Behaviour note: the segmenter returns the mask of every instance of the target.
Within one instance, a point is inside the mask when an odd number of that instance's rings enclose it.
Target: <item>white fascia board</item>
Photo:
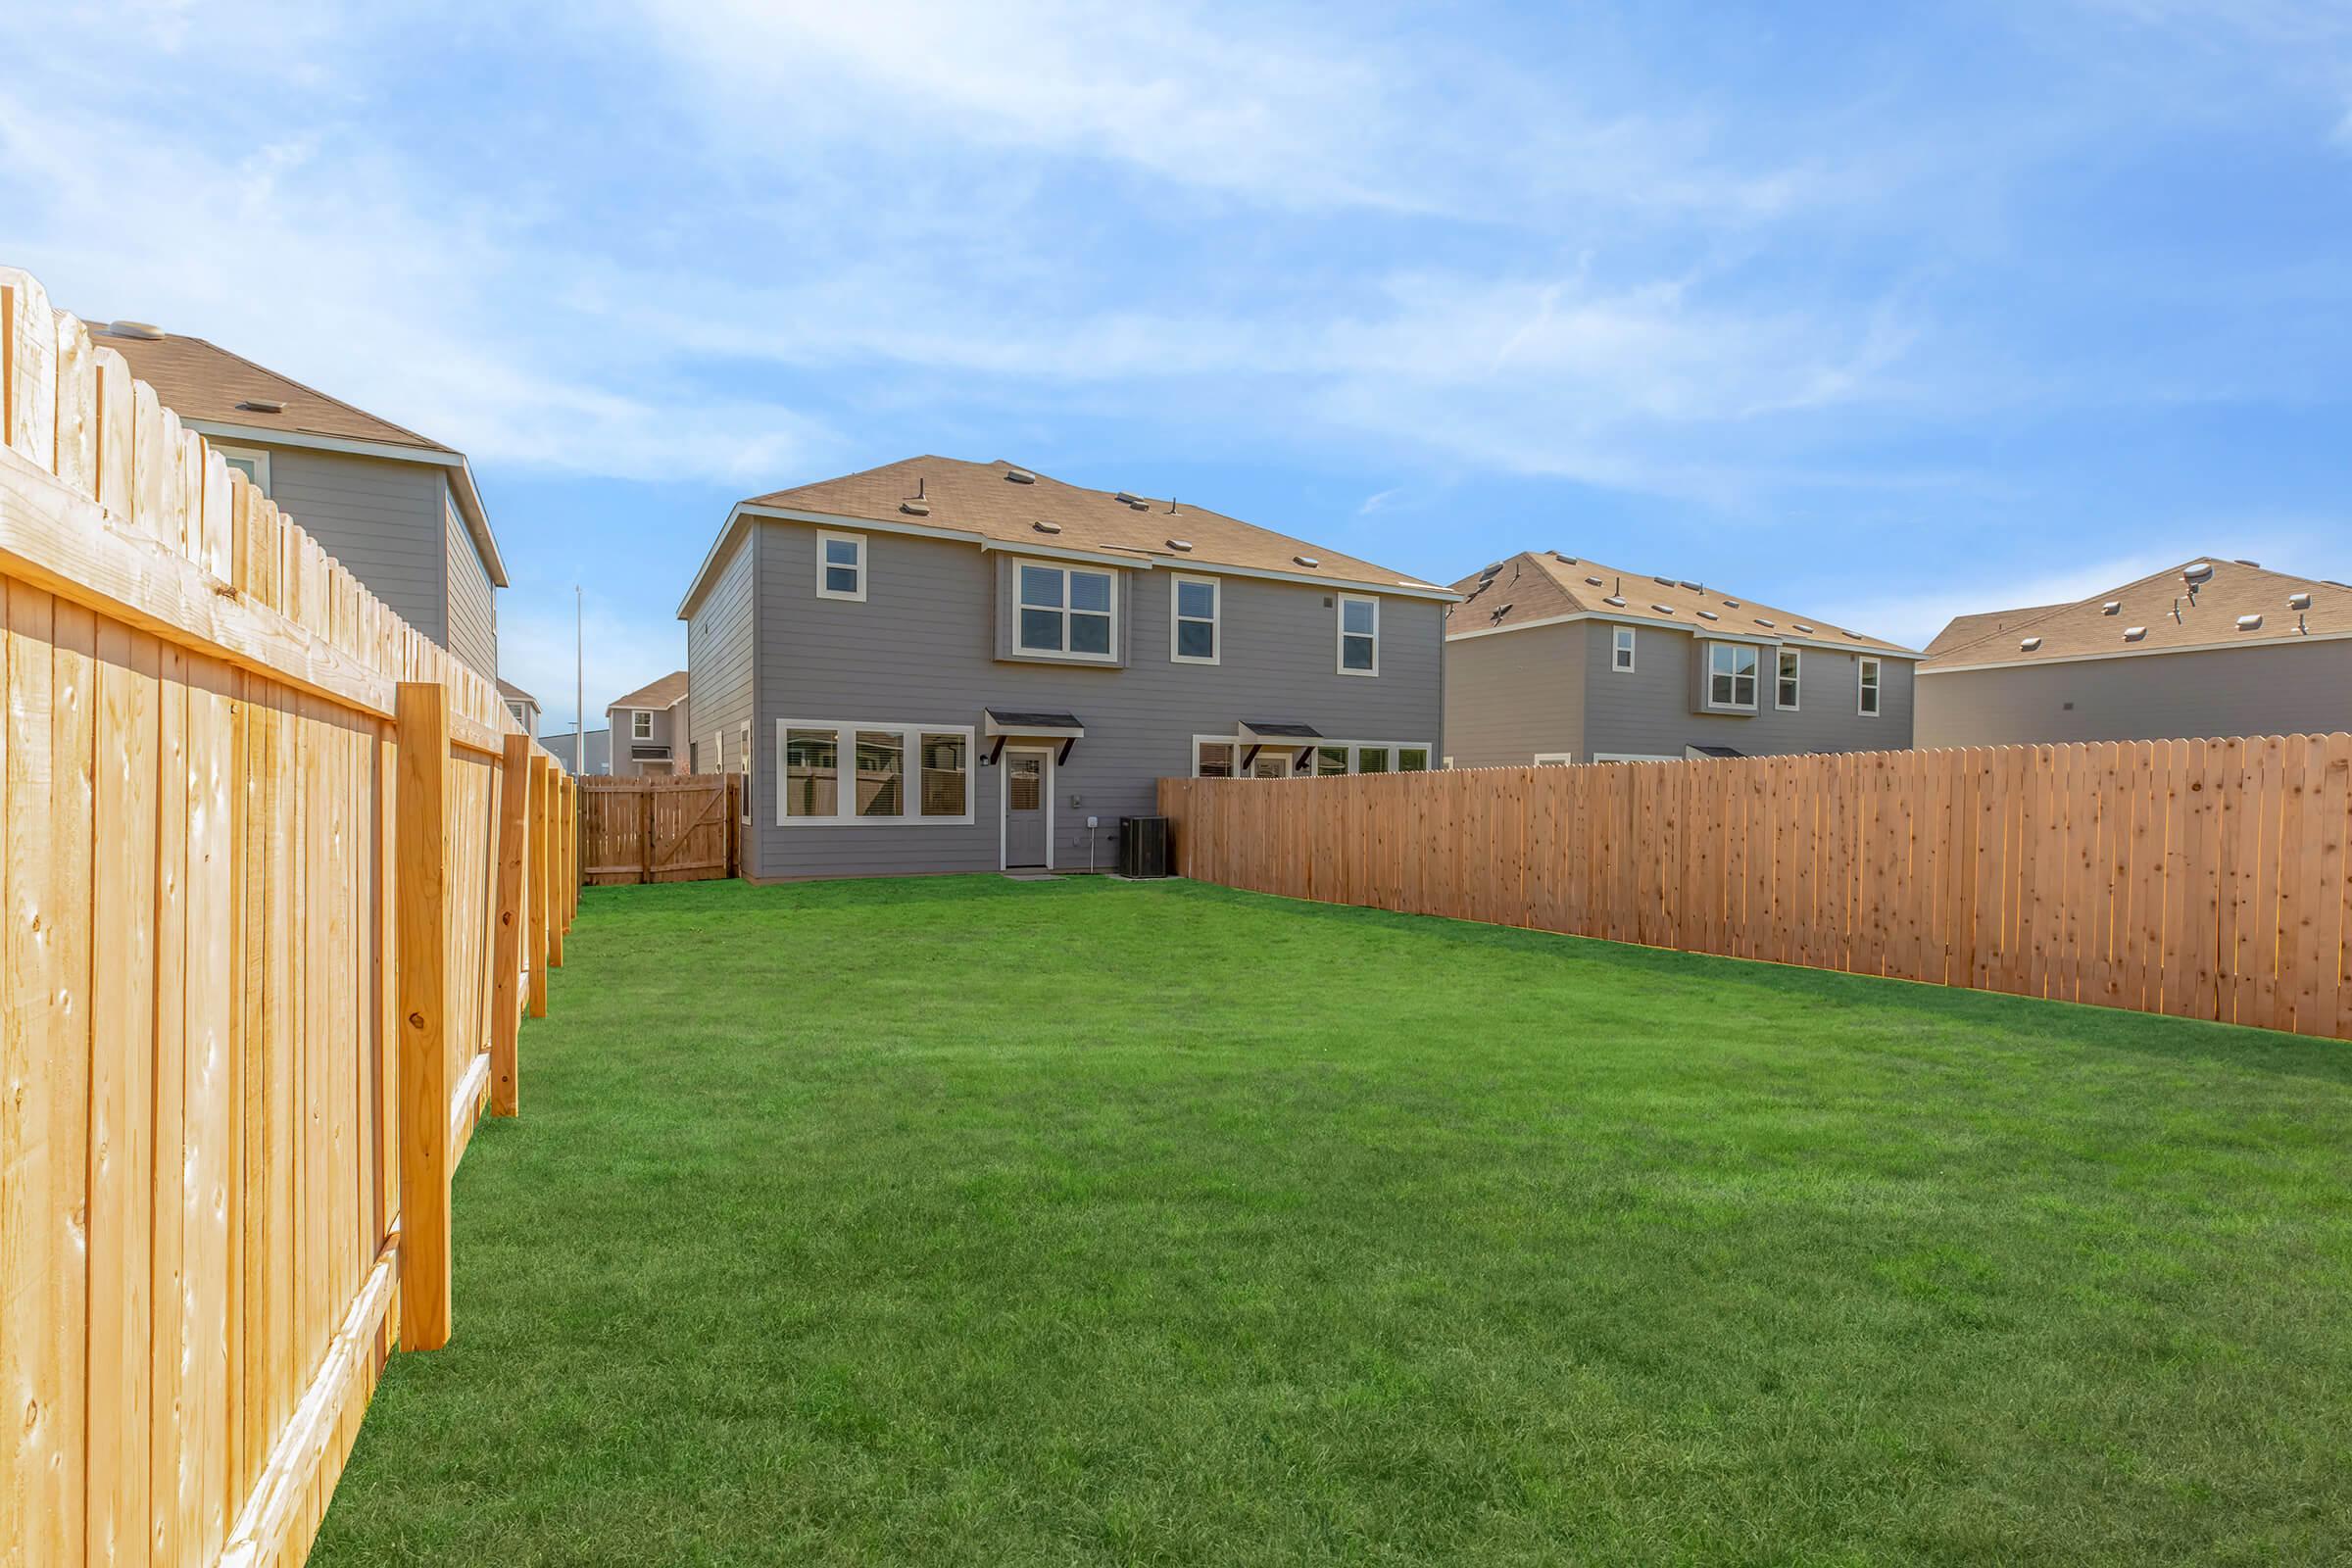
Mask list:
[[[511,582],[466,456],[443,449],[411,447],[399,444],[329,436],[194,418],[183,421],[183,427],[213,438],[234,442],[280,446],[431,466],[454,470],[449,477],[463,515],[495,587],[509,587]]]
[[[2153,648],[2128,648],[2105,652],[2057,656],[2047,658],[1922,667],[1918,673],[1924,676],[1991,670],[2025,670],[2056,664],[2156,657],[2168,655],[2230,650],[2272,649],[2305,644],[2352,639],[2352,629],[2264,638],[2259,640],[2215,642]]]

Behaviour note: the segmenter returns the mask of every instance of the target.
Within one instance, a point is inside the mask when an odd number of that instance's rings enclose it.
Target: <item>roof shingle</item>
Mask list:
[[[1523,552],[1452,585],[1466,599],[1450,612],[1446,635],[1453,637],[1578,613],[1676,626],[1696,632],[1801,641],[1906,655],[1915,652],[1894,643],[1723,592],[1690,580],[1623,570],[1584,558],[1545,552]]]
[[[2352,633],[2352,586],[2267,570],[2245,562],[2207,556],[2027,618],[2000,617],[2000,625],[1964,639],[1962,621],[1996,617],[1960,617],[1939,634],[1922,672],[1953,667],[2044,662],[2049,661],[2294,641],[2308,635]],[[2196,567],[2211,568],[2191,589],[2189,574]]]

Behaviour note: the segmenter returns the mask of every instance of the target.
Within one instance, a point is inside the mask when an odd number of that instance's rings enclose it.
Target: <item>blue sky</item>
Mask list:
[[[1912,6],[1544,5],[1386,13],[1362,6],[761,4],[752,0],[602,0],[557,5],[17,4],[0,83],[0,258],[34,270],[66,308],[204,335],[470,453],[515,581],[500,605],[507,670],[569,722],[571,585],[586,590],[589,709],[684,662],[674,605],[732,499],[921,452],[1015,460],[1079,482],[1178,495],[1443,581],[1517,548],[1558,548],[1735,589],[1916,643],[1953,613],[2083,593],[2204,551],[2352,579],[2352,3],[2052,0]]]

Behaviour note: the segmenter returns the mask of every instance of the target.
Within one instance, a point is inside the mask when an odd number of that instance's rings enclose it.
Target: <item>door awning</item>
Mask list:
[[[1301,721],[1242,721],[1238,727],[1238,735],[1245,749],[1236,772],[1247,772],[1261,749],[1300,750],[1300,761],[1306,760],[1312,743],[1321,739],[1320,732]]]
[[[1007,739],[1058,740],[1061,744],[1057,761],[1066,762],[1077,739],[1084,738],[1086,732],[1081,720],[1073,713],[1058,711],[1004,710],[984,709],[983,738],[992,742],[988,759],[993,765],[999,759]]]

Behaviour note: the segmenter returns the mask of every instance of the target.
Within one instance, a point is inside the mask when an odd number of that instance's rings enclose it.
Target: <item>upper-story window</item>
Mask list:
[[[1857,710],[1861,716],[1878,716],[1881,711],[1881,660],[1865,657],[1858,661],[1858,688]]]
[[[258,449],[215,446],[214,450],[221,457],[228,467],[243,473],[264,497],[271,494],[270,456],[269,452]]]
[[[1342,595],[1338,597],[1338,673],[1356,675],[1378,675],[1378,640],[1379,601],[1372,597]]]
[[[1630,626],[1613,627],[1612,644],[1612,669],[1617,672],[1633,672],[1636,667],[1636,630]]]
[[[862,602],[866,597],[866,540],[863,535],[820,530],[817,535],[820,569],[816,592],[818,597]]]
[[[641,710],[632,711],[631,726],[632,739],[642,741],[651,739],[653,732],[653,715],[651,711]]]
[[[1713,642],[1708,644],[1708,676],[1707,707],[1754,710],[1757,704],[1758,649],[1750,644]]]
[[[1220,585],[1215,578],[1176,576],[1171,581],[1172,607],[1171,658],[1178,662],[1218,663],[1220,655],[1219,613],[1221,607]]]
[[[1018,565],[1018,647],[1022,652],[1051,654],[1108,662],[1114,658],[1115,586],[1111,572],[1025,563]]]
[[[1796,649],[1784,648],[1778,651],[1776,704],[1779,709],[1792,710],[1799,710],[1800,688],[1800,665],[1799,653]]]

